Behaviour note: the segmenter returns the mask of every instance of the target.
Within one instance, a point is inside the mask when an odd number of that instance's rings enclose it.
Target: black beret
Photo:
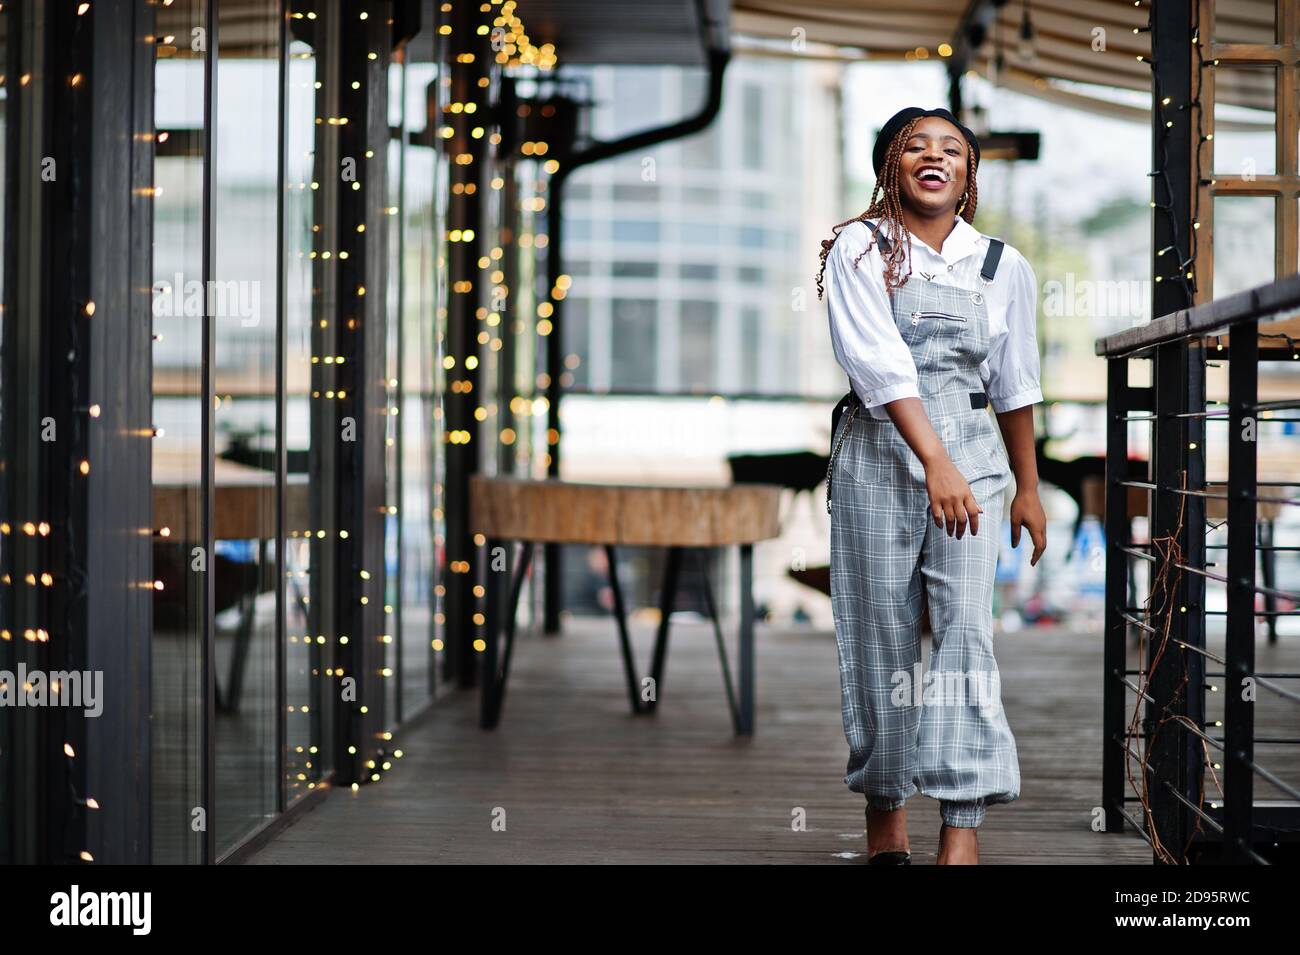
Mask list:
[[[878,134],[873,149],[873,164],[875,172],[879,176],[889,144],[901,129],[914,118],[933,116],[941,118],[951,123],[959,129],[972,148],[977,166],[980,158],[980,148],[977,137],[969,128],[960,123],[950,111],[942,108],[924,109],[917,107],[907,107],[897,112],[883,125]]]

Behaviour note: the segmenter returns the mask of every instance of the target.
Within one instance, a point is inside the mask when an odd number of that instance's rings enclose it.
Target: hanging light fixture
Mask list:
[[[1018,49],[1019,58],[1024,62],[1032,60],[1034,56],[1034,46],[1035,30],[1031,20],[1029,0],[1024,0],[1022,11],[1022,17],[1018,37],[1019,42]]]

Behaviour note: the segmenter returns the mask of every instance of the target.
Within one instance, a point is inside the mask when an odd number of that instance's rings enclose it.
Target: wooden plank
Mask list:
[[[724,546],[761,541],[779,535],[780,486],[751,484],[717,487],[669,487],[585,484],[550,480],[543,481],[475,475],[470,480],[471,532],[491,538],[522,541],[650,546]]]
[[[841,723],[836,645],[830,632],[758,627],[758,718],[764,733],[747,740],[733,737],[708,628],[677,622],[663,699],[653,719],[628,714],[612,624],[602,618],[575,618],[561,641],[521,634],[504,725],[494,732],[479,731],[474,692],[457,692],[435,706],[432,717],[397,735],[404,756],[379,784],[335,793],[254,856],[253,863],[776,863],[863,864],[863,799],[841,783],[847,754]],[[1096,633],[1045,627],[995,636],[1005,704],[1017,744],[1023,780],[1020,799],[990,809],[980,834],[981,862],[988,864],[1150,864],[1152,852],[1135,832],[1102,834],[1090,828],[1100,800],[1100,721],[1101,643]],[[907,803],[914,863],[933,864],[940,820],[937,801],[917,795]],[[1294,735],[1289,703],[1261,695],[1257,731],[1260,736]],[[1293,784],[1300,773],[1300,754],[1295,747],[1259,745],[1260,763]],[[1286,639],[1274,647],[1260,641],[1257,665],[1261,671],[1294,671],[1300,664],[1300,648]],[[648,625],[632,632],[638,658],[647,659],[654,634]],[[1220,693],[1211,695],[1210,718],[1221,717]],[[493,831],[493,813],[504,810],[506,830]],[[796,831],[791,822],[799,812],[807,818],[807,831]],[[1258,798],[1276,798],[1276,790],[1259,785]],[[1209,648],[1221,653],[1222,637],[1210,637]],[[1129,667],[1141,658],[1130,645]],[[1207,775],[1207,796],[1218,792]]]

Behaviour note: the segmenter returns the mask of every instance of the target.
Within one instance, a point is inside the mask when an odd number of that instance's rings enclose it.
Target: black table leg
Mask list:
[[[715,639],[718,651],[727,701],[737,735],[752,735],[754,719],[754,661],[753,640],[754,620],[752,590],[752,545],[740,545],[740,622],[738,638],[739,650],[739,693],[734,686],[719,615],[708,574],[707,562],[701,551],[701,572],[706,608],[713,624]]]
[[[706,609],[713,626],[716,646],[718,651],[727,703],[734,725],[738,727],[740,722],[740,716],[719,613],[715,602],[708,571],[707,552],[698,550],[703,593]]]
[[[638,681],[627,624],[625,606],[617,573],[616,554],[614,546],[606,544],[605,549],[608,567],[608,574],[614,602],[614,613],[618,626],[620,643],[630,703],[634,715],[643,712],[639,692]]]
[[[752,735],[754,727],[754,617],[753,590],[753,544],[740,544],[740,623],[739,646],[740,707],[736,727],[736,735]]]
[[[515,636],[517,611],[523,584],[530,566],[534,548],[533,542],[527,540],[523,545],[513,574],[507,606],[501,610],[501,590],[492,584],[492,572],[489,568],[486,586],[485,646],[482,657],[480,726],[484,729],[493,729],[498,725],[503,704]],[[505,645],[499,669],[497,664],[498,654],[498,632],[504,626]],[[490,538],[487,542],[488,561],[496,547],[502,546],[502,542]]]
[[[661,690],[670,628],[670,617],[675,605],[678,583],[683,555],[683,547],[670,547],[667,552],[664,576],[661,588],[661,599],[660,604],[661,616],[657,632],[651,669],[653,695],[646,703],[646,711],[653,713],[656,707]]]
[[[495,728],[500,720],[514,642],[517,607],[534,550],[533,542],[525,542],[514,572],[507,607],[500,608],[500,589],[491,585],[491,573],[488,578],[485,629],[487,637],[482,657],[482,686],[480,726],[485,729]],[[734,687],[717,607],[712,592],[704,551],[700,551],[706,605],[714,627],[727,701],[737,735],[752,735],[754,723],[754,660],[753,545],[740,545],[739,690]],[[617,572],[616,552],[613,545],[604,545],[628,693],[633,714],[653,713],[659,697],[666,659],[671,611],[674,607],[685,547],[669,547],[661,598],[661,615],[650,673],[654,690],[652,698],[643,702],[627,624],[626,608]],[[505,647],[498,667],[498,632],[505,628]],[[502,542],[491,539],[487,543],[489,556]]]
[[[240,620],[237,626],[230,668],[228,691],[224,698],[219,694],[217,698],[218,710],[224,712],[238,712],[241,700],[244,679],[257,611],[256,602],[262,587],[269,554],[269,540],[259,540],[258,545],[258,557],[256,565],[248,570],[248,589],[240,598],[241,611]]]

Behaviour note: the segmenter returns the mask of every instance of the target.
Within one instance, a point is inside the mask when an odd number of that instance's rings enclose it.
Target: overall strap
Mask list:
[[[891,243],[887,236],[881,231],[878,225],[866,219],[857,220],[863,222],[874,235],[879,246],[883,252],[888,252],[891,247]]]
[[[992,237],[985,258],[980,271],[980,276],[985,284],[991,283],[996,273],[1004,245],[1002,241]]]

